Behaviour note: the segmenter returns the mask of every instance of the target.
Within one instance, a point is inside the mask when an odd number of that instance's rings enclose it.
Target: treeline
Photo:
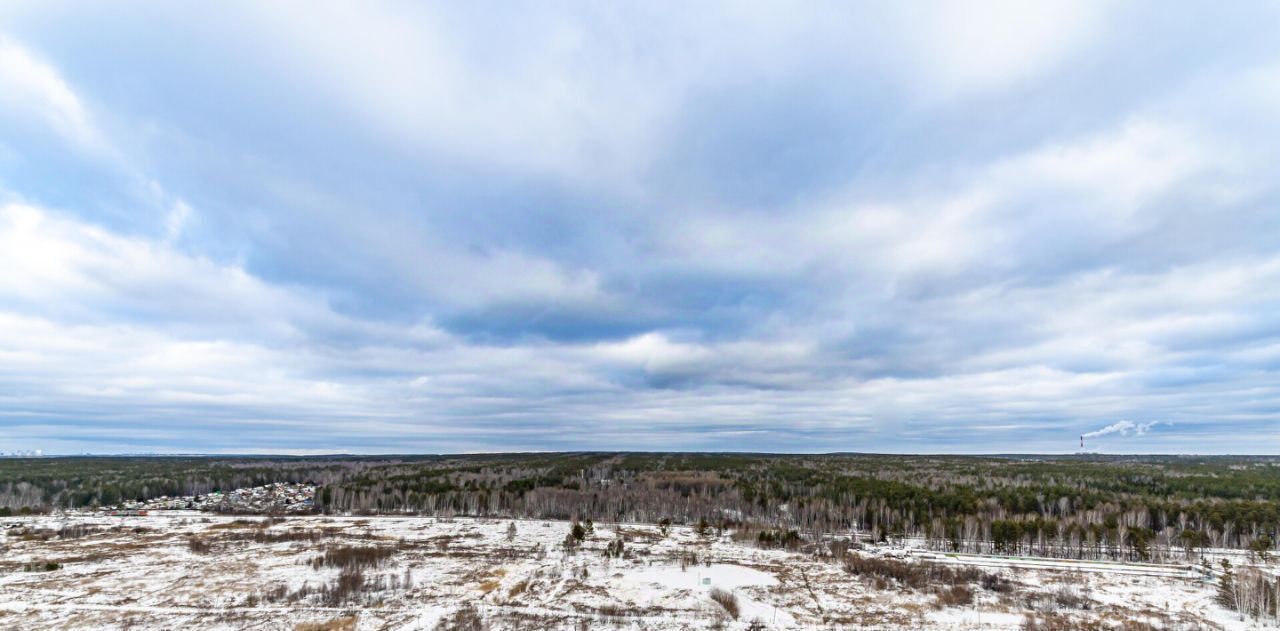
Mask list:
[[[326,484],[340,480],[367,463],[359,461],[283,458],[272,459],[248,458],[159,457],[61,457],[57,458],[0,458],[0,513],[57,508],[83,508],[114,505],[125,500],[142,500],[165,496],[194,495],[279,482]]]
[[[812,537],[853,531],[874,540],[916,537],[938,550],[1093,558],[1156,560],[1176,555],[1191,556],[1212,547],[1272,550],[1280,535],[1280,462],[1273,458],[1159,458],[1037,459],[834,455],[818,456],[668,454],[577,454],[560,456],[515,456],[376,466],[321,492],[322,509],[337,512],[512,516],[654,522],[665,518],[690,525],[704,519],[723,527],[749,522],[758,526],[799,530]]]
[[[48,506],[81,507],[167,495],[185,495],[276,482],[308,482],[318,485],[317,508],[326,512],[499,516],[641,522],[710,523],[719,528],[748,524],[757,529],[796,530],[810,539],[853,532],[873,540],[915,537],[940,550],[1092,558],[1158,559],[1194,555],[1206,548],[1243,548],[1266,554],[1280,538],[1280,457],[969,457],[832,455],[573,453],[350,458],[85,458],[0,461],[0,507]]]

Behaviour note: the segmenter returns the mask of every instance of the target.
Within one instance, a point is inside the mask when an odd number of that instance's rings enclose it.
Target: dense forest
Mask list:
[[[776,533],[796,532],[806,540],[853,533],[879,542],[912,536],[939,550],[1092,558],[1161,559],[1176,555],[1191,557],[1204,547],[1235,547],[1265,554],[1275,550],[1280,537],[1280,458],[1148,456],[963,457],[943,456],[598,453],[443,456],[262,458],[57,458],[0,460],[0,512],[105,506],[126,499],[195,494],[274,482],[306,482],[318,485],[317,510],[332,512],[536,517],[658,523],[663,520],[759,533],[762,542],[796,540]]]

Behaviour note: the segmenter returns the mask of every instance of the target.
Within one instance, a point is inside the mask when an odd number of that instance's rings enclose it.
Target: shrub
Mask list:
[[[894,585],[902,589],[921,591],[933,587],[938,598],[938,604],[943,606],[967,604],[973,601],[973,584],[979,584],[985,589],[999,593],[1007,593],[1014,589],[1014,583],[998,575],[970,567],[956,567],[942,564],[925,562],[909,562],[850,554],[845,557],[844,568],[846,572],[861,577],[867,582],[882,590]]]
[[[1052,600],[1058,608],[1065,608],[1076,609],[1084,607],[1088,603],[1087,599],[1074,589],[1064,585],[1055,590],[1052,595]]]
[[[327,567],[350,568],[376,567],[382,564],[395,553],[394,549],[375,546],[337,546],[326,549],[323,555],[313,560],[313,568]]]
[[[484,631],[484,621],[472,604],[468,603],[462,606],[452,615],[441,620],[435,627],[435,631]]]
[[[1070,616],[1058,614],[1046,614],[1042,616],[1027,615],[1024,619],[1021,629],[1025,631],[1099,631],[1108,628],[1095,621],[1087,621],[1075,616]]]
[[[732,619],[736,620],[740,614],[740,609],[737,597],[731,592],[718,588],[713,588],[709,595],[712,600],[722,606]]]
[[[99,532],[101,528],[86,524],[73,524],[64,526],[57,531],[57,536],[61,539],[78,539]]]
[[[610,619],[616,622],[626,617],[636,613],[616,604],[605,604],[597,608],[597,613],[605,618]]]
[[[272,532],[261,528],[246,532],[238,532],[227,537],[232,540],[250,541],[261,544],[269,544],[285,542],[317,542],[329,535],[325,532],[313,529],[309,530],[299,529],[282,532]]]
[[[757,542],[760,547],[767,548],[781,547],[782,548],[793,549],[799,546],[802,541],[799,533],[795,530],[766,530],[759,533],[757,537]]]
[[[365,584],[365,578],[361,569],[353,567],[347,567],[342,570],[333,584],[324,591],[324,601],[331,606],[337,606],[360,595],[363,591]]]
[[[197,537],[190,537],[188,540],[188,547],[190,551],[196,554],[207,554],[211,552],[212,546],[207,540]]]
[[[522,580],[511,587],[508,592],[507,597],[509,598],[513,598],[525,592],[529,587],[529,580]]]
[[[963,606],[971,604],[974,599],[973,591],[968,587],[964,585],[955,585],[946,589],[941,589],[936,592],[936,603],[940,606]]]
[[[1273,546],[1273,542],[1270,536],[1266,535],[1262,535],[1251,542],[1248,547],[1252,556],[1256,556],[1261,561],[1265,563],[1268,559],[1268,557]]]
[[[1014,584],[1010,581],[995,573],[984,573],[980,581],[981,586],[986,590],[997,593],[1007,593],[1013,590]]]
[[[607,557],[616,558],[622,558],[625,545],[622,537],[616,537],[607,545],[604,551],[604,555]]]

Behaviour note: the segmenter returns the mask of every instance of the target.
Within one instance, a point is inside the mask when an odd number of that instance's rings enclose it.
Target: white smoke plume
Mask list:
[[[1122,436],[1141,436],[1148,432],[1151,428],[1160,422],[1154,421],[1143,423],[1136,423],[1126,420],[1122,420],[1104,428],[1083,434],[1083,438],[1093,438],[1115,433],[1119,433]]]

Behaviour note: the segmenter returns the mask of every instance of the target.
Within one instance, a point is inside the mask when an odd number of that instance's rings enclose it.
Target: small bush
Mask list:
[[[981,578],[980,583],[983,589],[996,593],[1002,594],[1011,592],[1014,586],[1013,582],[1008,580],[997,574],[991,573],[985,573]]]
[[[507,598],[513,598],[525,592],[529,587],[529,580],[524,580],[517,583],[511,587],[507,594]]]
[[[365,577],[361,569],[352,567],[343,569],[333,584],[324,591],[324,602],[330,606],[338,606],[356,597],[362,593],[365,585]]]
[[[621,558],[623,555],[625,544],[623,537],[615,537],[606,547],[603,554],[607,557],[616,558]]]
[[[454,614],[441,620],[435,627],[435,631],[484,631],[484,622],[477,610],[469,603],[459,608]]]
[[[396,553],[393,549],[375,546],[337,546],[326,549],[323,555],[313,560],[312,564],[315,569],[322,567],[354,568],[377,567]]]
[[[1078,609],[1087,606],[1088,600],[1073,588],[1066,586],[1062,586],[1053,592],[1052,599],[1053,603],[1059,608]]]
[[[245,519],[241,518],[225,522],[216,523],[209,526],[208,530],[238,529],[236,528],[257,528],[261,527],[262,522],[258,520]]]
[[[713,588],[709,595],[711,599],[723,607],[730,617],[736,620],[740,614],[740,608],[737,596],[728,591],[718,588]]]
[[[265,591],[262,595],[262,600],[269,602],[278,602],[287,599],[290,593],[286,584],[278,584],[273,587]]]
[[[797,530],[766,530],[759,533],[757,537],[757,543],[759,547],[766,548],[780,548],[793,549],[799,546],[803,542]]]
[[[936,604],[941,607],[952,606],[965,606],[971,604],[974,600],[974,595],[972,590],[968,587],[964,585],[955,585],[949,588],[941,589],[936,592]]]
[[[863,577],[875,582],[878,587],[892,582],[908,589],[919,590],[932,586],[950,585],[955,586],[978,582],[984,578],[984,573],[975,568],[963,567],[959,568],[933,563],[906,562],[889,559],[851,555],[845,558],[844,567],[846,572]]]
[[[606,618],[615,621],[619,621],[624,618],[635,613],[617,604],[605,604],[597,608],[597,613]]]
[[[1088,598],[1073,587],[1066,585],[1061,585],[1051,592],[1028,592],[1021,595],[1021,607],[1029,610],[1047,612],[1057,612],[1067,609],[1090,610],[1092,603]]]
[[[315,529],[298,529],[281,532],[273,532],[260,528],[255,530],[237,532],[228,536],[228,540],[241,541],[250,541],[261,544],[270,544],[286,542],[304,542],[315,543],[327,537],[330,533]]]
[[[65,525],[56,532],[59,539],[79,539],[99,532],[101,529],[95,526],[84,524]]]
[[[1094,621],[1081,620],[1078,616],[1070,616],[1059,614],[1046,614],[1041,616],[1033,615],[1026,616],[1021,627],[1022,631],[1099,631],[1108,628]]]

